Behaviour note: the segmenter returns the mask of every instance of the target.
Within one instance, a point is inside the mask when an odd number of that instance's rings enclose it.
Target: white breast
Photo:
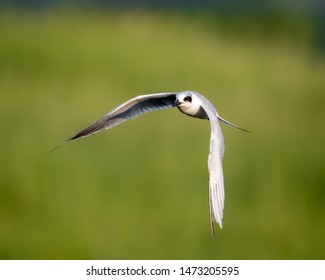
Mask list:
[[[199,112],[200,108],[200,104],[197,102],[188,102],[181,104],[179,107],[180,111],[188,115],[194,116],[195,115]]]

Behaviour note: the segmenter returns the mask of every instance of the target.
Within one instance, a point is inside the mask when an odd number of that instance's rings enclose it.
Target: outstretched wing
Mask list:
[[[157,94],[141,95],[125,102],[107,114],[102,117],[92,124],[68,139],[67,141],[69,141],[88,136],[94,133],[99,132],[104,129],[108,129],[114,126],[119,124],[124,121],[137,117],[145,113],[155,110],[159,110],[168,108],[172,107],[174,103],[176,98],[174,93],[159,93]]]
[[[155,110],[167,109],[173,106],[175,102],[176,98],[176,93],[158,93],[154,94],[142,95],[138,96],[125,102],[110,112],[102,117],[92,124],[85,128],[54,148],[49,152],[53,152],[63,144],[67,142],[99,132],[104,129],[108,129],[125,121],[139,116],[145,113]]]
[[[208,115],[210,123],[211,128],[210,145],[210,150],[208,158],[209,182],[209,197],[210,219],[211,228],[213,237],[214,237],[214,228],[213,223],[214,221],[219,224],[220,228],[222,228],[222,223],[224,204],[225,195],[224,190],[224,181],[222,164],[222,160],[224,152],[224,143],[222,131],[218,119],[219,117],[217,112],[213,105],[206,98],[201,95],[198,96],[202,101],[202,107]]]

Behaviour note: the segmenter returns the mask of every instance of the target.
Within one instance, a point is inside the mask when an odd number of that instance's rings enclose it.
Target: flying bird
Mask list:
[[[248,131],[235,125],[220,117],[212,103],[198,92],[192,91],[184,91],[182,92],[171,92],[141,95],[131,99],[125,102],[90,125],[66,140],[64,143],[81,138],[113,127],[127,120],[129,120],[151,111],[177,107],[179,111],[189,116],[210,121],[211,130],[210,143],[210,150],[208,158],[209,182],[209,198],[210,224],[213,238],[214,236],[214,221],[222,228],[223,213],[225,196],[224,187],[224,182],[222,160],[224,152],[224,141],[222,132],[219,121],[244,131]],[[52,151],[56,150],[62,144],[54,148]]]

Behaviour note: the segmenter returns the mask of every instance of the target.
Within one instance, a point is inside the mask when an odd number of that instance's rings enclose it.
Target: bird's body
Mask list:
[[[222,223],[224,204],[224,184],[222,164],[222,159],[224,152],[224,143],[223,136],[219,122],[220,121],[245,131],[247,131],[236,126],[220,117],[212,103],[199,93],[192,91],[185,91],[177,93],[162,93],[143,95],[134,98],[127,101],[99,119],[95,122],[68,139],[64,142],[75,140],[79,138],[88,136],[101,130],[110,128],[126,120],[131,119],[150,111],[170,108],[176,106],[183,113],[192,117],[209,120],[211,126],[210,149],[208,160],[209,178],[209,197],[210,219],[212,233],[214,236],[213,220],[222,228]]]

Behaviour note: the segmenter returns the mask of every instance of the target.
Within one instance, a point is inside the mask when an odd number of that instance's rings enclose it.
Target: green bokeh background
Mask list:
[[[313,46],[312,29],[305,28],[301,36],[292,36],[278,27],[269,35],[262,34],[257,26],[245,32],[239,20],[231,33],[226,25],[207,17],[145,10],[101,11],[72,11],[0,12],[0,148],[0,259],[325,259],[325,253],[325,155],[324,146],[325,57]],[[209,228],[207,162],[210,128],[208,122],[186,117],[175,109],[153,112],[91,137],[67,144],[49,155],[51,148],[126,100],[140,94],[188,90],[198,90],[214,103],[220,115],[240,126],[253,131],[252,136],[222,125],[226,146],[224,166],[226,196],[223,229],[217,229],[214,241]]]

